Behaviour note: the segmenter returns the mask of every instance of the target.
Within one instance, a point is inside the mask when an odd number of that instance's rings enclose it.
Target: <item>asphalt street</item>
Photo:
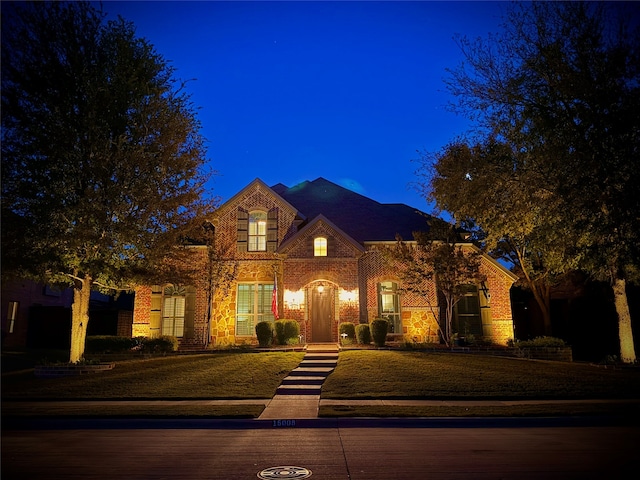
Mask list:
[[[297,478],[354,480],[403,479],[606,479],[629,478],[628,469],[635,468],[640,431],[636,422],[568,418],[560,419],[323,419],[279,423],[275,421],[139,420],[74,420],[24,421],[2,425],[2,480],[27,479],[51,480],[58,479],[132,480],[173,479],[256,479],[259,473],[268,471],[272,476],[264,478]],[[295,466],[301,469],[286,468],[273,473],[269,467]],[[302,469],[311,473],[308,477],[294,476]]]

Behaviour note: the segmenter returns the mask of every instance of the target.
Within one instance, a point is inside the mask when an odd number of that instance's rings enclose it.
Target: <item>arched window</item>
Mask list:
[[[249,213],[248,234],[248,251],[266,251],[267,239],[267,213],[260,211],[254,211]]]
[[[327,256],[327,238],[323,237],[316,237],[314,240],[314,256]]]
[[[164,291],[162,314],[162,335],[174,336],[180,339],[184,334],[186,303],[186,288],[181,286],[167,286]]]

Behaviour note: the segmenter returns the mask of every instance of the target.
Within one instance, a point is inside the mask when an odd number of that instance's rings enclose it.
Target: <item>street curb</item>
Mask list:
[[[103,430],[126,429],[213,429],[228,430],[267,429],[352,428],[533,428],[564,427],[640,426],[640,420],[625,418],[618,416],[582,416],[578,417],[449,417],[355,418],[350,417],[332,418],[272,420],[248,419],[128,418],[29,418],[8,417],[2,420],[2,430]]]

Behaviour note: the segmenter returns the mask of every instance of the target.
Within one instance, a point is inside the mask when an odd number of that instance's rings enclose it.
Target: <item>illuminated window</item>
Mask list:
[[[236,314],[236,335],[241,336],[251,336],[255,335],[255,325],[261,321],[274,321],[274,315],[271,309],[274,284],[248,283],[241,283],[237,285]]]
[[[248,251],[266,251],[267,239],[267,215],[265,212],[255,211],[249,214],[248,237]]]
[[[387,281],[378,284],[378,301],[379,317],[386,319],[389,323],[389,333],[402,333],[402,328],[400,310],[400,300],[397,288],[397,284],[393,282]]]
[[[454,308],[453,331],[463,336],[471,334],[479,336],[483,335],[480,305],[477,286],[470,285],[465,287],[465,294],[456,304]]]
[[[316,237],[314,240],[314,256],[327,256],[327,239],[323,237]]]
[[[162,335],[174,336],[180,339],[184,335],[186,296],[186,288],[170,286],[165,288],[163,301],[162,316]]]

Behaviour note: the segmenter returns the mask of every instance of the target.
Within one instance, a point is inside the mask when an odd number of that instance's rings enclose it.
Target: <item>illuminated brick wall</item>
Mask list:
[[[411,342],[437,342],[438,328],[437,321],[438,309],[436,289],[434,283],[425,281],[424,287],[427,292],[426,296],[410,292],[405,292],[400,296],[402,325],[403,329],[402,337],[393,339]],[[397,282],[401,287],[401,281],[397,273],[398,268],[388,264],[376,245],[368,246],[366,254],[362,256],[359,262],[360,274],[360,304],[366,306],[366,309],[361,309],[361,322],[368,323],[378,317],[378,284],[385,281]]]
[[[149,329],[151,313],[151,286],[139,286],[135,291],[132,332],[132,337],[137,337],[141,336],[148,337],[150,333]]]
[[[219,264],[230,273],[226,281],[219,281],[213,298],[211,324],[207,324],[207,314],[206,249],[194,253],[194,268],[202,268],[202,275],[197,283],[196,309],[193,327],[194,342],[207,339],[213,347],[257,342],[255,337],[238,337],[235,330],[237,282],[273,283],[274,271],[278,272],[278,299],[280,318],[297,320],[306,341],[312,340],[310,302],[312,289],[321,281],[334,292],[331,300],[332,318],[331,333],[333,341],[338,341],[338,325],[342,322],[363,323],[370,322],[378,316],[378,283],[390,280],[401,285],[397,268],[387,263],[375,245],[368,245],[365,250],[344,236],[330,223],[320,219],[306,226],[299,236],[291,238],[297,231],[297,212],[260,182],[256,181],[219,209],[212,220],[215,227],[215,245]],[[433,282],[425,282],[426,295],[406,292],[400,296],[403,331],[396,339],[411,342],[438,342],[438,294]],[[514,335],[509,292],[513,279],[491,260],[484,259],[481,268],[487,276],[486,285],[491,296],[483,305],[486,318],[486,331],[496,342],[503,343]],[[285,243],[277,254],[270,252],[242,252],[237,249],[238,208],[248,211],[259,209],[265,211],[277,211],[278,245]],[[139,287],[136,292],[132,335],[148,335],[151,303],[151,288]],[[315,257],[313,253],[313,237],[322,236],[328,239],[328,257]]]
[[[296,292],[301,292],[303,301],[297,304],[299,308],[292,308],[285,302],[285,316],[298,321],[305,339],[311,339],[313,334],[310,320],[313,307],[310,302],[311,290],[319,280],[329,284],[334,295],[331,300],[332,318],[331,331],[332,341],[338,341],[338,323],[346,322],[359,323],[359,306],[356,292],[358,287],[358,259],[362,252],[329,224],[321,220],[311,226],[285,250],[286,258],[283,263],[283,284],[285,289]],[[319,235],[328,239],[328,256],[315,257],[313,251],[313,239]],[[347,300],[341,298],[346,292],[354,297]]]

